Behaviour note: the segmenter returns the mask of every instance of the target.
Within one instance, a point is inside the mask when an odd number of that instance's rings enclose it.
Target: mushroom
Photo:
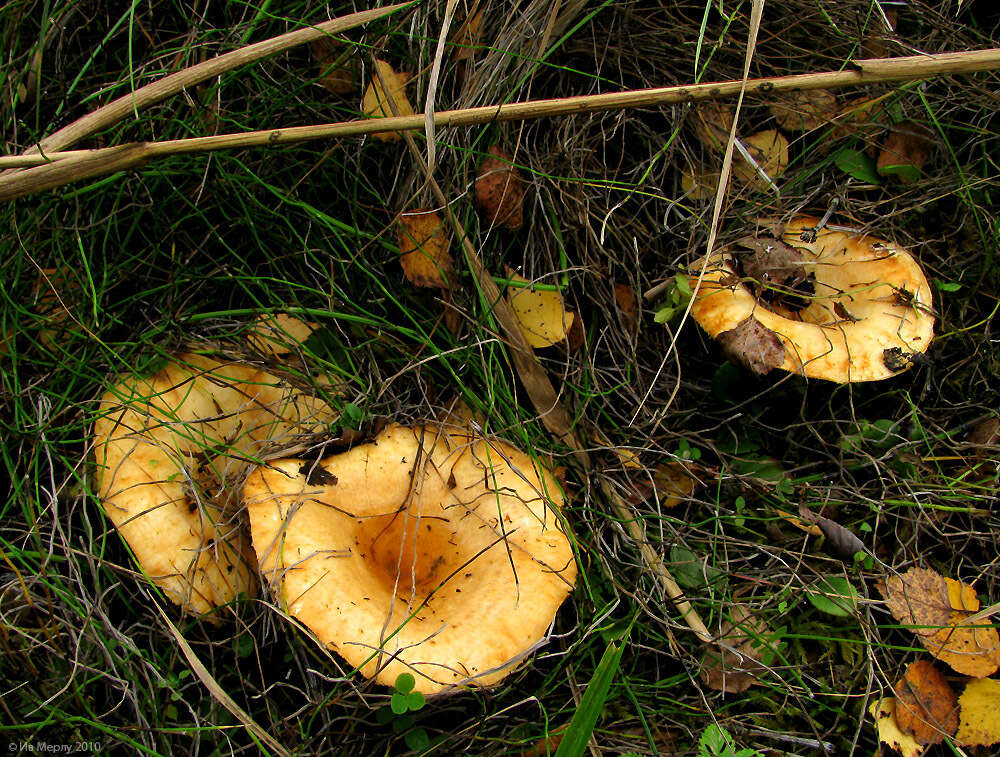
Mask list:
[[[528,657],[545,636],[558,607],[573,588],[577,570],[569,540],[560,520],[562,497],[555,478],[526,455],[505,442],[472,437],[471,432],[447,432],[441,426],[409,427],[390,425],[371,442],[316,462],[292,459],[273,462],[252,472],[243,490],[254,546],[263,574],[277,596],[281,608],[368,678],[390,686],[402,672],[415,676],[416,690],[429,695],[458,685],[484,687],[496,684]]]
[[[756,237],[741,241],[754,252],[740,257],[730,250],[716,252],[692,266],[691,286],[693,290],[704,265],[705,273],[691,307],[693,317],[712,338],[739,337],[745,347],[749,323],[775,342],[767,345],[769,357],[779,350],[768,366],[841,383],[884,379],[910,367],[928,347],[933,335],[934,314],[930,287],[919,265],[908,252],[893,243],[851,230],[819,229],[818,219],[799,215],[786,224],[779,238]],[[752,338],[763,342],[758,332]]]
[[[254,593],[257,585],[256,561],[244,529],[225,496],[246,472],[246,459],[257,457],[271,446],[290,440],[294,435],[319,430],[334,413],[325,403],[296,389],[276,377],[247,365],[220,361],[198,354],[181,354],[150,377],[125,376],[100,399],[100,414],[94,425],[97,490],[106,513],[127,542],[142,569],[172,601],[193,612],[205,613],[233,601],[239,593]]]

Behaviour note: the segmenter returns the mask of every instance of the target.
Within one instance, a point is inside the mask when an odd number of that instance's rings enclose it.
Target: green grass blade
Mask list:
[[[582,697],[579,705],[557,749],[556,757],[578,757],[584,754],[591,735],[604,706],[621,659],[625,643],[631,630],[631,623],[620,638],[612,640],[608,645]]]

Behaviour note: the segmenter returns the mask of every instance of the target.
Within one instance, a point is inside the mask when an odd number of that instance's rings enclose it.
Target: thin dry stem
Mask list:
[[[153,159],[172,155],[261,146],[274,146],[319,139],[418,129],[425,126],[425,114],[411,115],[201,137],[189,139],[139,143],[69,154],[55,153],[37,157],[41,165],[0,177],[0,201],[50,189],[77,180],[141,165]],[[743,79],[723,82],[551,99],[437,112],[433,119],[435,128],[466,126],[501,121],[515,121],[580,113],[719,99],[739,95],[744,89]],[[1000,69],[1000,47],[977,51],[854,61],[852,69],[777,77],[768,77],[745,80],[745,95],[774,93],[813,89],[833,89],[881,82],[914,80],[937,76]],[[0,168],[24,164],[25,156],[14,156],[11,163],[0,157]],[[109,155],[116,158],[104,172],[99,170],[100,165]],[[131,150],[128,159],[104,150]],[[74,176],[74,165],[79,165],[82,176]]]

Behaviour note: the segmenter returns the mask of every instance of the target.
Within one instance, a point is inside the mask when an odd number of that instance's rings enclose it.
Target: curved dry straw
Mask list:
[[[854,61],[845,70],[752,79],[700,84],[541,100],[436,112],[432,118],[434,129],[557,116],[735,97],[745,88],[745,94],[771,95],[775,93],[817,89],[835,89],[876,83],[916,80],[942,75],[970,73],[1000,69],[1000,47],[985,50]],[[411,116],[400,116],[154,142],[137,142],[108,148],[0,157],[0,168],[30,167],[0,176],[0,200],[7,200],[93,177],[142,166],[155,159],[176,155],[252,147],[270,147],[312,140],[421,129],[427,124],[424,113]],[[158,91],[156,99],[162,99],[173,92]],[[248,61],[242,56],[229,67]],[[142,105],[156,101],[142,97]],[[297,44],[310,39],[304,36]]]

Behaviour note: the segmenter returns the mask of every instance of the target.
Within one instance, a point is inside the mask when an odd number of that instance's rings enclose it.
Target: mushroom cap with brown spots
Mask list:
[[[780,307],[781,312],[757,298],[736,274],[731,254],[725,251],[712,253],[691,307],[692,316],[713,339],[752,316],[779,337],[786,351],[784,362],[778,367],[790,372],[842,383],[889,378],[913,364],[906,356],[925,352],[932,340],[934,323],[931,289],[919,265],[907,251],[886,240],[850,231],[825,228],[817,233],[813,242],[802,241],[801,234],[820,223],[815,217],[799,216],[786,223],[782,240],[802,252],[801,266],[814,276],[815,292],[804,309],[796,312]],[[703,258],[690,269],[692,290],[705,263]]]

